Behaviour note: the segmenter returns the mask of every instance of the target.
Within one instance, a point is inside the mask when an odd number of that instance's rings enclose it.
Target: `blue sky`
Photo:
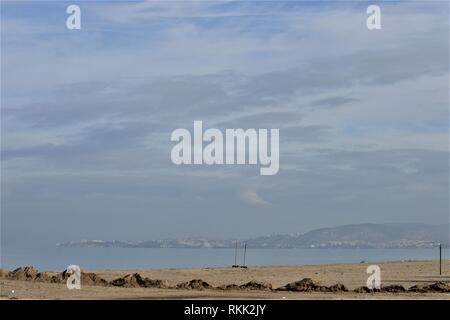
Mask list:
[[[448,40],[448,2],[381,2],[383,30],[369,31],[366,27],[366,3],[348,2],[194,2],[113,2],[81,3],[83,29],[70,31],[65,28],[65,3],[2,2],[2,235],[7,245],[19,245],[24,241],[58,242],[94,238],[129,240],[190,236],[248,237],[271,233],[303,232],[313,228],[351,223],[378,222],[448,223]],[[226,128],[280,128],[280,171],[276,176],[261,177],[257,166],[174,166],[170,160],[170,133],[177,128],[192,128],[193,120],[202,120],[207,127]]]

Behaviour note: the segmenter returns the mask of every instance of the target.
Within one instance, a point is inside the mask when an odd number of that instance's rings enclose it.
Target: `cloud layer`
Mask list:
[[[312,228],[346,223],[375,222],[423,222],[448,223],[448,69],[448,3],[382,3],[383,30],[372,32],[365,28],[365,4],[352,3],[252,2],[144,2],[119,4],[99,3],[82,5],[82,31],[65,30],[63,5],[48,3],[40,16],[32,15],[35,5],[2,3],[2,226],[8,226],[6,237],[11,240],[28,237],[60,241],[84,238],[100,238],[133,240],[184,235],[248,236],[276,232],[299,232]],[[170,133],[177,128],[192,128],[193,120],[202,120],[207,127],[228,128],[280,128],[280,173],[272,178],[260,177],[258,168],[246,166],[176,167],[170,161]],[[59,232],[69,218],[72,229]]]

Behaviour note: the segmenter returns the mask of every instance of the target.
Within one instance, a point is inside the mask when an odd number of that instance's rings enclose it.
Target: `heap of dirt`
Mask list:
[[[285,286],[278,288],[277,287],[277,291],[286,291],[307,292],[317,291],[322,292],[326,292],[330,291],[330,288],[320,285],[316,284],[312,279],[308,278],[307,278],[302,279],[302,280],[286,284]],[[335,285],[334,287],[333,285],[333,290],[338,290],[341,288],[340,285]]]
[[[360,287],[355,289],[354,292],[361,293],[372,293],[376,292],[393,293],[403,293],[407,292],[422,293],[450,293],[450,283],[441,281],[434,283],[428,285],[422,284],[415,285],[407,289],[400,285],[395,285],[383,286],[379,289],[370,289],[367,287]]]
[[[35,268],[31,266],[27,266],[25,267],[20,267],[11,272],[7,273],[7,278],[13,280],[28,281],[32,281],[52,283],[62,283],[66,282],[69,276],[66,271],[60,273],[55,275],[47,272],[40,272]],[[89,273],[81,272],[81,283],[85,285],[103,286],[107,286],[108,282],[100,277],[94,273]]]
[[[381,292],[398,293],[402,293],[406,292],[406,289],[401,285],[397,285],[393,284],[395,285],[382,286],[380,289]]]
[[[217,289],[222,290],[239,290],[240,288],[240,286],[235,284],[229,284],[227,285],[221,285],[217,287]]]
[[[178,289],[186,289],[190,290],[191,289],[201,290],[206,289],[211,289],[213,288],[211,285],[204,281],[200,279],[195,279],[190,281],[177,284],[175,288]]]
[[[127,275],[121,278],[114,279],[110,283],[110,285],[120,287],[135,287],[156,288],[160,288],[165,289],[170,287],[167,281],[163,280],[158,280],[146,278],[142,278],[140,274],[136,273],[132,275]]]
[[[155,288],[166,289],[170,288],[170,286],[167,280],[152,279],[146,278],[145,279],[145,286],[148,288]]]
[[[135,274],[130,274],[123,276],[125,277],[115,279],[110,282],[111,285],[121,287],[145,287],[145,280],[137,273],[133,273]]]
[[[54,277],[54,276],[49,273],[45,272],[39,272],[36,276],[36,278],[32,280],[37,281],[44,282],[55,283],[55,281],[53,281]]]
[[[214,289],[210,284],[200,279],[196,279],[186,282],[180,283],[173,287],[165,280],[158,280],[146,278],[142,278],[140,274],[136,273],[127,275],[123,277],[115,279],[109,282],[94,273],[81,272],[81,281],[82,285],[95,286],[111,286],[135,288],[139,287],[148,288],[197,290]],[[52,283],[65,283],[70,275],[65,271],[58,273],[41,272],[32,266],[20,267],[10,272],[0,268],[0,278],[24,281],[34,281]],[[383,286],[379,289],[370,289],[364,286],[354,289],[353,292],[360,293],[372,293],[376,292],[393,293],[403,293],[407,292],[426,293],[450,293],[450,282],[439,281],[431,284],[423,284],[415,285],[407,289],[400,285],[395,285]],[[301,280],[287,284],[274,290],[281,291],[310,292],[345,292],[350,291],[342,284],[336,284],[329,287],[320,285],[309,278],[305,278]],[[231,284],[225,284],[217,287],[216,289],[223,290],[273,290],[270,283],[251,281],[241,285]]]
[[[331,292],[347,292],[349,291],[347,287],[344,285],[339,283],[334,285],[333,285],[327,288]]]
[[[231,284],[226,285],[226,284],[221,285],[216,288],[216,289],[221,290],[272,290],[272,285],[269,283],[253,281],[251,281],[241,285]]]
[[[440,281],[435,283],[427,285],[417,285],[413,286],[408,289],[409,292],[426,293],[450,293],[450,283]]]
[[[366,286],[361,286],[363,287],[359,287],[353,290],[353,292],[360,293],[371,293],[378,292],[381,290],[374,288],[375,289],[371,289]]]
[[[81,284],[83,285],[94,286],[107,286],[109,285],[108,281],[107,281],[96,274],[95,273],[85,272],[81,271]],[[67,279],[71,276],[67,272],[67,270],[64,270],[64,271],[56,275],[50,277],[50,279],[45,282],[58,283],[66,283]],[[48,279],[48,275],[47,278]]]
[[[37,269],[32,266],[27,266],[23,267],[20,267],[8,273],[7,278],[14,280],[28,281],[35,280],[36,280],[37,276],[40,273]]]
[[[68,276],[64,271],[52,276],[49,282],[54,283],[65,283],[63,282],[67,281]]]
[[[58,276],[54,276],[47,272],[41,272],[37,269],[32,266],[26,266],[24,267],[20,267],[11,272],[8,272],[5,277],[12,280],[27,281],[33,281],[44,282],[57,283],[61,282]]]
[[[109,286],[109,285],[108,281],[107,281],[96,274],[94,273],[90,273],[82,272],[81,275],[81,282],[83,285],[100,286]]]
[[[248,282],[239,286],[239,289],[246,290],[272,290],[272,285],[269,283],[253,281],[249,281],[251,282]]]

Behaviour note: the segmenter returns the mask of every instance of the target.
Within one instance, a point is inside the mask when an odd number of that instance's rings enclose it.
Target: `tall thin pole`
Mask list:
[[[246,254],[247,242],[245,242],[244,245],[244,255],[243,266],[246,266]]]
[[[236,240],[235,245],[235,261],[234,266],[237,266],[237,248],[238,244]]]
[[[442,275],[442,245],[443,244],[439,243],[439,274]]]

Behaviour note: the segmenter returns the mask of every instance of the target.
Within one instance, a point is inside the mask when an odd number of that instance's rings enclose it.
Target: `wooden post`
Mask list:
[[[439,243],[439,274],[442,275],[442,245],[443,244]]]

